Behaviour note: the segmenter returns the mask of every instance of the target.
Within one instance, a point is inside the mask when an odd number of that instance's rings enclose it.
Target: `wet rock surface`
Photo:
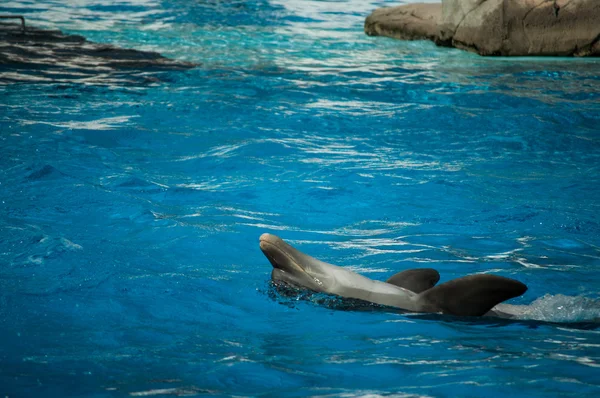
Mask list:
[[[600,0],[443,0],[440,4],[413,4],[375,10],[365,21],[365,32],[369,35],[378,35],[408,40],[421,39],[429,39],[439,45],[452,46],[485,55],[518,56],[534,55],[555,56],[600,56]]]
[[[169,59],[155,52],[121,48],[111,45],[90,42],[82,36],[66,34],[57,30],[46,30],[27,26],[23,29],[21,24],[0,22],[0,84],[27,81],[45,82],[78,81],[89,83],[110,83],[116,80],[128,79],[133,82],[152,81],[156,78],[142,73],[189,69],[198,65],[192,63]]]

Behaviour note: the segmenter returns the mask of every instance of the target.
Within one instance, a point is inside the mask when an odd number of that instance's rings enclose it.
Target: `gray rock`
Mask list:
[[[460,1],[452,0],[447,1],[441,0],[442,8],[442,19],[441,26],[442,34],[451,39],[458,26],[462,23],[466,15],[470,13],[473,9],[477,7],[486,0],[464,0]]]
[[[503,55],[502,51],[505,32],[503,21],[504,14],[503,11],[504,0],[482,0],[467,12],[456,27],[452,39],[452,45],[455,47],[474,51],[482,55]],[[450,0],[451,4],[457,0]],[[446,28],[451,24],[446,23]]]
[[[387,8],[381,8],[374,11],[365,21],[365,33],[372,36],[385,36],[403,40],[416,40],[429,39],[439,44],[443,44],[440,40],[440,27],[442,19],[442,4],[409,4],[409,5]]]
[[[415,4],[376,10],[365,21],[365,32],[370,35],[379,35],[410,40],[427,38],[441,45],[448,45],[486,55],[519,56],[532,55],[565,56],[600,56],[600,0],[443,0],[440,4]]]

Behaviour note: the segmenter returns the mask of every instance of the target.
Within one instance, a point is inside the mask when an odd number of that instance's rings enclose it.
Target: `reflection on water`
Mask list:
[[[164,11],[161,10],[161,2],[157,0],[80,0],[68,3],[58,0],[50,0],[42,2],[24,0],[8,1],[3,2],[3,13],[24,15],[29,24],[46,27],[76,30],[77,29],[85,30],[112,31],[118,30],[125,26],[136,25],[164,15]]]

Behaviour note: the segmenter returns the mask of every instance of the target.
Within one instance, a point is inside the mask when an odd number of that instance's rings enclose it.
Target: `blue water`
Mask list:
[[[106,72],[92,79],[68,73],[36,80],[39,70],[22,71],[0,64],[0,395],[12,397],[139,396],[429,396],[548,396],[597,397],[600,385],[600,60],[485,58],[425,42],[403,42],[363,35],[363,20],[374,8],[399,2],[358,0],[336,1],[283,0],[233,1],[86,0],[67,6],[60,0],[9,0],[0,7],[0,13],[23,13],[31,25],[58,28],[96,41],[157,52],[201,65],[189,71]],[[527,309],[517,322],[336,309],[317,300],[279,296],[269,284],[271,267],[257,246],[262,232],[273,232],[315,257],[382,280],[406,268],[434,267],[445,280],[483,271],[515,278],[530,286],[526,294],[509,302]]]

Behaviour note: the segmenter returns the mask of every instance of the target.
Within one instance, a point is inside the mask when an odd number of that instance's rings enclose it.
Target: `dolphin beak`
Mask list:
[[[267,233],[265,233],[260,236],[259,241],[259,245],[261,250],[266,257],[274,268],[278,268],[278,265],[271,254],[276,248],[272,242],[274,236]]]
[[[275,235],[264,233],[259,238],[260,249],[274,268],[289,272],[305,272],[294,259],[292,254],[288,248],[289,246],[285,242]]]
[[[273,267],[271,275],[272,282],[281,282],[295,286],[312,290],[317,292],[326,290],[323,286],[323,282],[316,277],[330,279],[332,278],[327,275],[320,275],[314,276],[313,263],[319,263],[317,260],[301,252],[278,237],[272,234],[264,233],[259,237],[260,248]]]
[[[263,252],[268,249],[269,242],[276,240],[274,235],[268,234],[269,233],[265,233],[260,236],[259,241],[260,248]]]

